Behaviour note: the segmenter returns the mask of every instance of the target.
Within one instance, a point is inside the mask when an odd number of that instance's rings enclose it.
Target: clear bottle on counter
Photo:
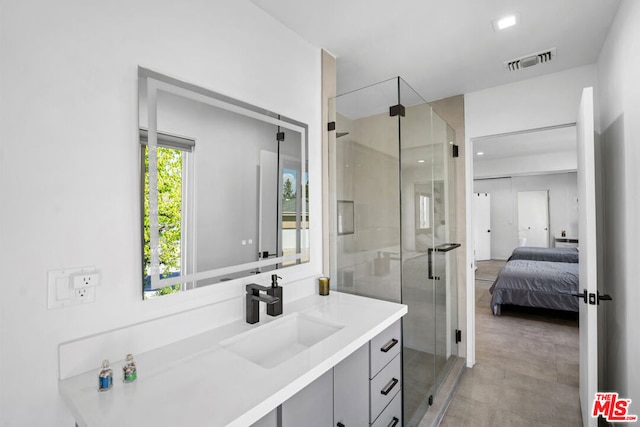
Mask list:
[[[123,368],[123,382],[128,383],[135,381],[137,377],[137,370],[135,362],[133,358],[132,354],[127,354]]]
[[[113,382],[113,372],[109,365],[109,360],[103,360],[102,367],[99,373],[98,384],[98,391],[106,391],[112,388]]]

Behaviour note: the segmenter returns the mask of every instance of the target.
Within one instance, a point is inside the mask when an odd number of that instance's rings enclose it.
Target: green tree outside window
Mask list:
[[[161,277],[167,277],[176,272],[180,272],[181,268],[182,208],[182,169],[183,155],[181,150],[164,147],[157,147],[158,193],[159,260]],[[150,230],[149,207],[149,168],[148,147],[144,146],[145,171],[144,194],[144,257],[145,273],[149,274],[151,262],[150,255]],[[156,296],[178,292],[180,288],[180,284],[157,289]]]

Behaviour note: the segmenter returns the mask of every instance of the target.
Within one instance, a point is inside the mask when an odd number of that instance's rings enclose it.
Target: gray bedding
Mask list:
[[[532,247],[517,247],[513,252],[509,260],[524,260],[545,261],[571,263],[578,263],[579,257],[579,253],[577,248],[554,248]]]
[[[579,299],[570,294],[578,292],[579,267],[577,263],[564,263],[543,261],[521,260],[511,260],[502,268],[490,290],[492,295],[491,308],[495,315],[499,315],[502,304],[509,304],[523,306],[544,308],[577,312],[579,308]]]

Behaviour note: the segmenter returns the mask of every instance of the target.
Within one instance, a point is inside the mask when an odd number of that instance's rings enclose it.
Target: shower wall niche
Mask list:
[[[455,137],[453,129],[434,113],[431,107],[399,77],[332,98],[329,104],[329,116],[336,126],[329,136],[330,274],[338,291],[407,304],[410,310],[403,320],[403,426],[417,425],[424,415],[457,354],[456,332],[457,326],[456,264],[455,194],[453,144]]]

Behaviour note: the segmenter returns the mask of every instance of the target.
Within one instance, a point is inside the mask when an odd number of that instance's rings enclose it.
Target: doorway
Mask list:
[[[553,232],[553,225],[549,219],[551,207],[549,202],[550,194],[548,190],[544,191],[526,191],[518,192],[517,203],[517,209],[518,213],[517,220],[518,237],[522,240],[527,239],[527,245],[546,247],[550,247],[550,237],[560,235]],[[561,370],[558,365],[557,370],[558,377],[572,371],[574,384],[574,389],[577,389],[578,377],[581,389],[583,384],[582,371],[577,376],[575,370],[570,371],[566,370],[566,366]],[[515,176],[521,176],[525,174],[523,170],[516,171],[512,168],[509,172],[504,169],[496,173],[502,177],[510,179]],[[581,214],[585,206],[581,203],[580,205],[581,209],[578,209],[578,199],[582,202],[590,198],[581,193],[579,199],[575,196],[575,210]],[[582,240],[583,234],[583,220],[581,215],[580,220],[580,227],[577,223],[575,229],[576,234],[580,231],[580,240]],[[587,264],[595,266],[596,262],[586,263],[582,262],[582,251],[580,251],[581,264],[580,279],[582,285],[583,274],[582,267]],[[588,396],[593,396],[593,393],[587,393],[581,400],[583,405],[591,402]],[[581,171],[593,173],[593,166],[589,167],[582,167]],[[585,362],[581,360],[574,363],[575,367],[579,366],[581,371]],[[574,204],[569,197],[567,197],[566,206],[574,206]],[[538,171],[537,175],[542,175],[550,173],[549,169],[542,171]],[[581,312],[580,326],[580,333],[582,334],[583,327],[582,314]],[[567,125],[566,127],[571,129],[575,136],[575,125]],[[580,352],[582,352],[583,340],[582,335],[580,338]],[[473,158],[471,161],[473,171],[477,159]],[[583,186],[578,179],[578,188],[582,192]],[[577,160],[578,156],[576,152],[572,152],[572,157]],[[483,344],[479,342],[474,348],[482,348]],[[526,163],[521,162],[511,161],[515,165],[517,164],[522,165]],[[596,215],[587,215],[588,219],[594,219]],[[584,327],[591,331],[593,328],[585,324]],[[586,150],[593,155],[593,148]],[[572,400],[578,401],[577,396],[573,396]],[[577,162],[573,170],[578,170]],[[472,151],[476,152],[477,148],[474,146]],[[562,228],[562,236],[565,232]],[[592,294],[597,295],[596,290]],[[580,176],[580,171],[578,171],[578,176]],[[475,319],[475,309],[473,313]],[[576,391],[572,389],[572,394]],[[581,395],[583,390],[579,390]],[[478,169],[482,170],[482,166]],[[472,194],[470,198],[474,198]]]

